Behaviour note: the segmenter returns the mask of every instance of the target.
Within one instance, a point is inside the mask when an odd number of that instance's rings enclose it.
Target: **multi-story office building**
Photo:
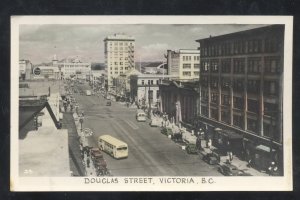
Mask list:
[[[200,74],[200,107],[199,105],[200,120],[215,127],[228,129],[244,137],[243,146],[248,157],[250,153],[256,159],[263,157],[261,153],[254,153],[260,150],[270,152],[272,159],[277,161],[282,164],[282,143],[283,137],[282,120],[282,90],[283,69],[284,25],[274,25],[213,37],[197,40],[200,44],[201,55]],[[262,162],[267,162],[269,158],[262,159]],[[249,143],[253,145],[246,145]]]
[[[115,34],[110,36],[109,36],[104,39],[105,63],[105,68],[107,72],[108,86],[108,90],[109,88],[110,90],[113,85],[113,79],[119,75],[124,73],[130,69],[135,68],[134,57],[134,51],[135,41],[133,37],[132,36],[128,36],[124,34]]]
[[[178,76],[180,80],[181,81],[195,79],[199,79],[200,58],[200,50],[196,50],[190,49],[191,50],[185,49],[181,49],[177,51],[168,50],[167,52],[167,56],[168,74],[171,75]]]

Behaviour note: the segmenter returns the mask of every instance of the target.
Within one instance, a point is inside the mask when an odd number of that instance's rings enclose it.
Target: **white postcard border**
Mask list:
[[[293,17],[289,16],[12,16],[11,19],[11,152],[11,158],[10,163],[11,167],[10,184],[11,191],[289,191],[293,190],[292,151],[292,63],[293,21]],[[18,88],[18,84],[19,38],[19,25],[23,24],[123,24],[285,24],[284,62],[283,99],[283,123],[284,141],[283,145],[284,153],[284,177],[184,177],[194,179],[196,183],[186,184],[170,183],[162,184],[159,179],[168,177],[136,177],[137,178],[153,178],[154,183],[149,184],[145,183],[133,184],[125,183],[125,178],[135,178],[133,177],[109,177],[118,179],[118,184],[112,183],[85,183],[85,177],[69,177],[71,178],[51,177],[25,178],[18,175],[18,157],[19,153],[18,132],[19,117],[18,104],[19,93]],[[96,178],[103,179],[103,177],[94,177]],[[170,178],[180,178],[178,177],[169,177]],[[212,183],[208,182],[212,179]]]

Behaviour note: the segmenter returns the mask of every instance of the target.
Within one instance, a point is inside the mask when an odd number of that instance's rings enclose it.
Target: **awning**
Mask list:
[[[255,149],[267,152],[270,152],[271,148],[270,150],[270,147],[263,145],[259,145],[255,147],[257,148]],[[272,148],[272,152],[275,152],[277,150],[273,149]]]
[[[232,131],[226,130],[222,130],[217,132],[220,133],[218,134],[224,135],[224,136],[229,138],[230,139],[243,139],[243,136]]]

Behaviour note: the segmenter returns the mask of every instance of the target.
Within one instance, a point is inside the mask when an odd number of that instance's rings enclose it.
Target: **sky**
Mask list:
[[[194,40],[230,33],[260,27],[266,25],[229,25],[225,24],[221,25],[175,24],[122,24],[120,25],[116,24],[110,25],[106,24],[92,25],[64,25],[66,24],[56,25],[20,25],[19,45],[19,51],[20,59],[30,60],[34,64],[38,64],[44,62],[51,62],[55,54],[58,60],[70,57],[79,57],[82,61],[104,63],[104,38],[115,33],[122,33],[135,37],[135,61],[149,62],[150,61],[165,61],[164,55],[168,49],[172,50],[185,49],[197,49],[200,45]]]

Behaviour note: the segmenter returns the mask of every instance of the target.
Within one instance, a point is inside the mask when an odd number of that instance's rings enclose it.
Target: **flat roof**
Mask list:
[[[54,127],[52,128],[46,127],[42,127],[37,131],[32,131],[28,132],[27,136],[23,140],[19,140],[19,176],[36,177],[42,176],[49,177],[66,177],[70,176],[69,152],[68,145],[68,133],[67,129],[61,129],[59,130]]]
[[[273,31],[282,31],[280,32],[284,33],[284,25],[276,24],[278,25],[271,25],[247,30],[230,33],[221,35],[206,37],[208,38],[199,39],[195,41],[198,42],[203,42],[216,40],[223,39],[236,39],[236,37],[243,36],[253,36],[258,35],[264,33],[276,33]]]

